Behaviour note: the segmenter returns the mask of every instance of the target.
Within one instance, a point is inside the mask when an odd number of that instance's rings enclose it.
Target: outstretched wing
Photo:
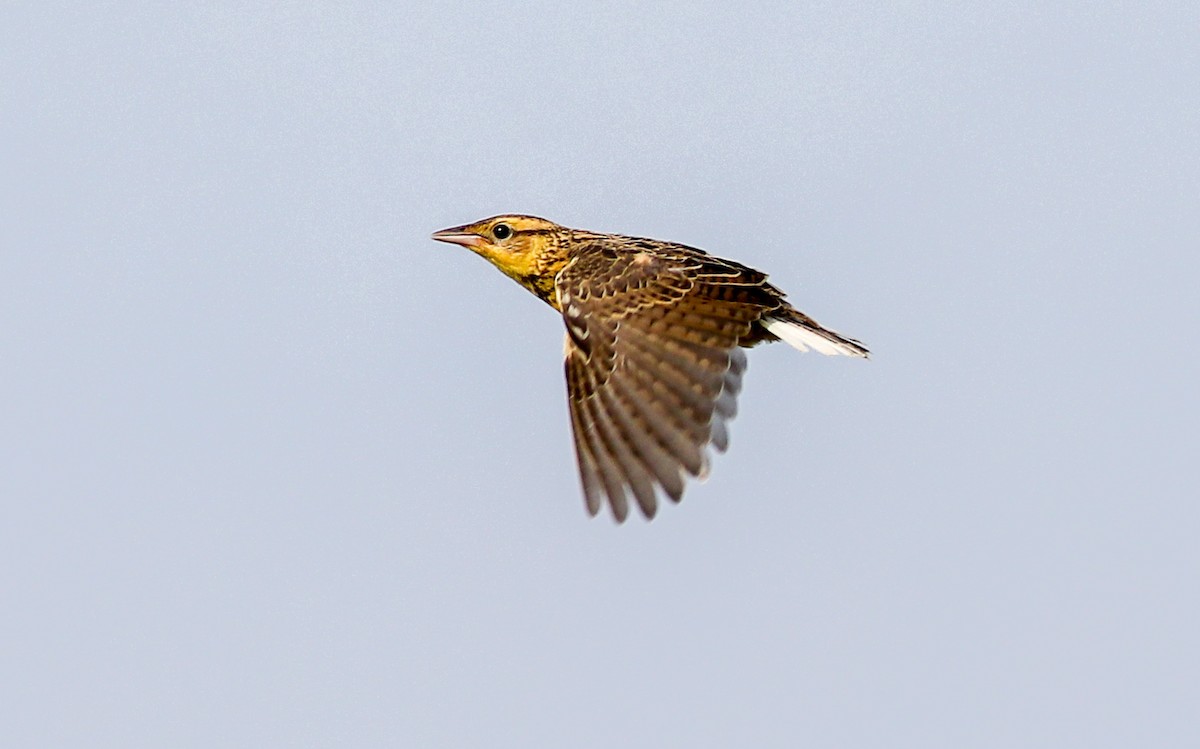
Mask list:
[[[656,487],[677,503],[682,497],[686,475],[705,476],[708,445],[722,452],[728,444],[726,421],[733,417],[747,359],[738,344],[752,341],[752,328],[765,312],[778,306],[777,294],[761,273],[707,256],[638,251],[637,246],[614,247],[598,243],[581,248],[556,278],[556,291],[567,329],[565,366],[572,426],[584,495],[590,514],[597,514],[606,496],[617,521],[626,519],[631,494],[648,519],[657,512]]]

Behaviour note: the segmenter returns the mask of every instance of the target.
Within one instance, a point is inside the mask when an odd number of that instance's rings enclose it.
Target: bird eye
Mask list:
[[[500,223],[493,227],[492,232],[495,238],[502,241],[512,235],[512,230],[510,226],[504,223]]]

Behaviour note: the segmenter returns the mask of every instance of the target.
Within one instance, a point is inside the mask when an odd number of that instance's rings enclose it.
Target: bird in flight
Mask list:
[[[631,497],[648,520],[657,513],[659,491],[675,502],[681,501],[687,475],[704,478],[708,471],[708,447],[722,453],[728,446],[727,421],[734,417],[747,359],[742,349],[779,339],[802,351],[866,358],[870,352],[859,342],[826,328],[791,306],[764,273],[688,246],[650,239],[571,229],[531,215],[502,215],[433,233],[435,240],[464,246],[482,257],[562,314],[566,329],[564,356],[571,423],[586,508],[594,517],[606,499],[617,523],[626,520]]]

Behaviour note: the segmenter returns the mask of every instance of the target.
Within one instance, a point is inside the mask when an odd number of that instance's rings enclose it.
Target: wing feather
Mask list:
[[[585,502],[589,514],[595,516],[599,511],[603,503],[602,494],[605,490],[600,475],[595,447],[591,436],[593,431],[589,422],[585,421],[582,390],[582,381],[583,373],[580,367],[571,365],[568,358],[567,374],[569,398],[569,410],[577,457]]]
[[[615,518],[621,523],[628,516],[628,503],[624,487],[626,482],[619,464],[610,446],[605,422],[600,415],[594,396],[589,395],[578,401],[583,431],[583,435],[596,459],[596,464],[601,484],[607,496]]]
[[[658,256],[636,248],[597,244],[579,249],[555,281],[568,332],[566,367],[572,426],[588,510],[594,512],[605,497],[619,523],[627,517],[630,494],[648,519],[656,514],[658,490],[674,501],[682,499],[685,473],[702,477],[707,473],[709,447],[722,452],[728,445],[728,420],[733,419],[747,359],[739,346],[752,337],[752,328],[772,305],[748,303],[746,296],[763,288],[759,279],[748,282],[732,268],[704,271],[707,266],[689,257]],[[714,291],[711,285],[739,281],[733,292]]]

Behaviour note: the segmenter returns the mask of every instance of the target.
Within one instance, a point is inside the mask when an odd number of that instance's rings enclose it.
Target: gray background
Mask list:
[[[1187,3],[1046,9],[1021,4],[723,7],[608,5],[570,12],[557,5],[169,7],[166,3],[6,4],[0,12],[2,207],[0,214],[0,587],[0,744],[7,747],[624,746],[1015,747],[1197,746],[1200,654],[1196,262],[1200,213],[1200,9]],[[755,350],[731,448],[710,479],[652,523],[586,519],[577,487],[561,377],[561,321],[471,253],[427,240],[433,229],[515,210],[566,224],[684,241],[768,270],[802,309],[873,347],[871,362],[802,355],[781,346]]]

